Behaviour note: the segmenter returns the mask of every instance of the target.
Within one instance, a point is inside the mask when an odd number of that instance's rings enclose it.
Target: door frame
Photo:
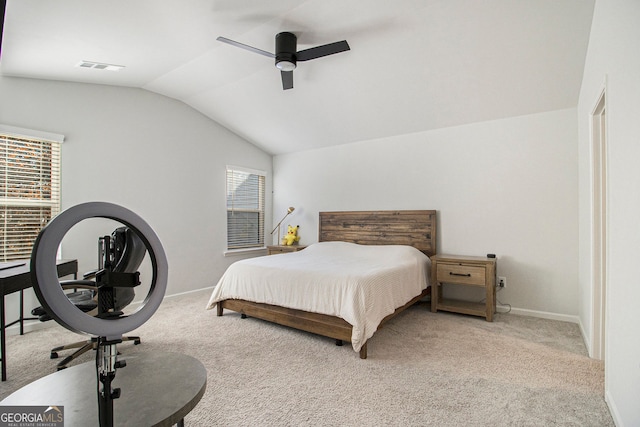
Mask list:
[[[592,294],[592,329],[591,350],[593,359],[606,360],[607,277],[608,279],[607,258],[608,249],[607,240],[607,202],[608,198],[607,191],[607,129],[606,80],[598,95],[590,116],[591,158],[592,193],[591,204],[591,250]]]

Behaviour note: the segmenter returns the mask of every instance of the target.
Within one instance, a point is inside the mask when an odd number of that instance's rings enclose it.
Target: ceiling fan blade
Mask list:
[[[6,1],[2,0],[1,2],[0,0],[0,56],[1,54],[2,48],[2,44],[3,30],[5,18]],[[4,364],[4,359],[3,362]]]
[[[293,71],[281,71],[281,76],[283,88],[283,90],[292,89],[293,87]]]
[[[271,58],[275,58],[275,54],[256,48],[236,41],[220,36],[216,40],[247,50]]]
[[[305,61],[322,57],[350,50],[350,48],[346,40],[336,42],[303,50],[296,53],[297,61]]]

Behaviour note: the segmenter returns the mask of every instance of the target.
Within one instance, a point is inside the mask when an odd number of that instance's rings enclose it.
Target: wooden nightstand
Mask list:
[[[493,317],[496,307],[496,258],[448,255],[435,255],[430,258],[432,262],[431,271],[432,290],[431,299],[431,312],[441,310],[485,317],[487,321],[493,321]],[[444,283],[458,285],[480,287],[484,287],[486,291],[486,303],[480,303],[442,298],[442,287]]]
[[[270,246],[267,246],[268,251],[268,255],[271,255],[283,253],[294,252],[302,250],[307,247],[305,246],[307,245],[293,245],[289,246],[285,245],[274,245]]]

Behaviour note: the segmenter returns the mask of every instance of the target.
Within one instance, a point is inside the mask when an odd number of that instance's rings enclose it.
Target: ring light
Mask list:
[[[120,339],[122,335],[139,327],[149,319],[161,304],[166,289],[168,274],[167,259],[160,241],[156,234],[146,222],[132,211],[114,204],[102,202],[89,202],[72,207],[59,214],[41,231],[34,245],[31,260],[31,275],[35,291],[41,303],[58,323],[72,331],[104,337],[110,340]],[[57,273],[56,261],[58,248],[63,238],[72,227],[81,221],[90,218],[105,218],[115,220],[132,229],[143,240],[151,259],[153,275],[149,292],[139,309],[130,315],[116,318],[106,319],[91,316],[76,308],[70,301],[60,285]]]

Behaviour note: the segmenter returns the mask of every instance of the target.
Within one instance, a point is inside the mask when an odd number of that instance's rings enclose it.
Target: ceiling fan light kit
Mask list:
[[[222,37],[218,37],[217,40],[265,56],[275,58],[275,66],[281,71],[281,75],[283,90],[293,89],[293,71],[297,66],[297,61],[305,61],[322,57],[350,50],[350,47],[345,40],[311,48],[300,51],[297,51],[297,38],[295,34],[288,32],[281,32],[276,35],[275,40],[275,55],[260,49]]]
[[[296,64],[297,60],[296,56],[297,48],[297,38],[294,34],[287,32],[282,32],[276,35],[276,55],[275,64],[278,69],[285,72],[292,71],[296,68]]]
[[[283,61],[276,62],[276,67],[282,71],[283,71],[287,72],[292,71],[296,68],[296,64],[294,61],[290,61],[282,60]]]

